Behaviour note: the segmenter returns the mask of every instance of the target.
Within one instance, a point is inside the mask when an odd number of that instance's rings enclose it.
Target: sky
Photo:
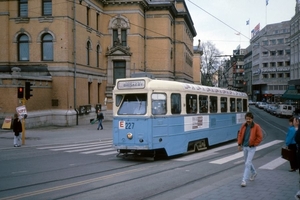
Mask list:
[[[283,21],[289,21],[295,14],[295,10],[296,0],[268,0],[268,5],[266,5],[266,0],[191,0],[185,0],[187,6],[195,27],[197,35],[194,39],[194,46],[197,46],[199,38],[203,42],[211,41],[222,55],[232,55],[233,50],[237,48],[239,44],[243,48],[249,47],[251,35],[251,30],[253,30],[256,25],[260,23],[260,29],[262,29],[269,24],[279,23]],[[249,19],[249,25],[245,24]]]

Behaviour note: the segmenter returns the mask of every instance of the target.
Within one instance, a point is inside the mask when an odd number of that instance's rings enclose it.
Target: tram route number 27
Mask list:
[[[119,129],[133,129],[134,127],[134,122],[131,122],[119,121]]]

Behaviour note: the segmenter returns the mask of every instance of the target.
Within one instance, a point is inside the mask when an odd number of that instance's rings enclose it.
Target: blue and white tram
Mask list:
[[[169,156],[205,149],[210,146],[236,139],[238,130],[243,122],[245,114],[248,110],[248,98],[245,93],[219,88],[165,80],[156,80],[145,77],[141,78],[134,78],[118,79],[115,87],[113,91],[113,147],[118,150],[120,154],[130,154],[150,156],[154,156],[159,153],[163,153]]]

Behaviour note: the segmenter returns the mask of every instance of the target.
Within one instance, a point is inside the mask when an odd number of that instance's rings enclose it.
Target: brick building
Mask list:
[[[47,125],[56,125],[65,126],[88,123],[90,118],[95,117],[95,110],[100,106],[108,111],[112,109],[112,92],[116,78],[130,77],[133,73],[144,72],[153,74],[156,78],[186,82],[200,82],[199,78],[193,76],[193,72],[200,72],[200,59],[198,50],[194,59],[193,39],[196,35],[196,31],[184,0],[170,1],[160,0],[72,0],[29,0],[7,1],[0,1],[0,17],[2,28],[0,35],[0,91],[1,95],[0,104],[0,123],[6,116],[12,116],[16,107],[23,104],[17,97],[17,87],[24,86],[26,81],[32,84],[32,97],[25,103],[28,112],[27,127],[33,127]]]

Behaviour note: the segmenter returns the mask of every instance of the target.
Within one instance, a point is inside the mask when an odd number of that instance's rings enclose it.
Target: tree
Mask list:
[[[220,52],[215,46],[215,44],[214,44],[209,41],[207,42],[205,42],[201,45],[203,50],[202,61],[202,66],[201,70],[202,78],[202,85],[216,86],[218,82],[218,71],[220,64],[220,57],[219,59]]]

